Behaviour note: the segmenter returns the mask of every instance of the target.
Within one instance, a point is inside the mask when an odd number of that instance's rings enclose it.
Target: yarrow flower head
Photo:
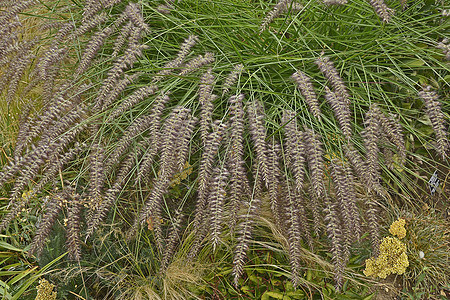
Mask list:
[[[47,279],[42,279],[38,282],[40,283],[37,287],[37,295],[35,299],[36,300],[56,300],[57,298],[57,292],[54,291],[55,285],[54,285],[46,280]]]
[[[396,236],[400,239],[404,238],[406,235],[406,231],[405,227],[404,227],[406,223],[405,219],[399,218],[399,219],[391,224],[389,231],[392,235]]]
[[[380,248],[380,255],[376,258],[371,258],[366,261],[366,268],[363,273],[367,276],[379,277],[384,279],[391,274],[404,274],[409,264],[408,258],[406,254],[406,245],[398,239],[394,237],[385,237],[382,241]]]

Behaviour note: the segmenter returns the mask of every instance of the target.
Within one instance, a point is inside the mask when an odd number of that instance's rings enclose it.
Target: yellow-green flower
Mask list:
[[[389,231],[392,235],[396,236],[400,239],[404,238],[406,235],[405,222],[406,224],[405,219],[399,218],[399,219],[391,224]]]
[[[382,241],[380,248],[380,255],[376,258],[371,258],[366,261],[366,268],[363,273],[367,276],[371,276],[376,277],[385,278],[389,275],[394,273],[400,275],[404,273],[409,265],[408,258],[406,254],[406,245],[396,238],[389,237],[385,237]]]
[[[37,295],[35,299],[36,300],[56,300],[57,294],[58,293],[54,291],[55,286],[51,283],[49,283],[46,279],[42,279],[38,282],[40,283],[37,287]]]

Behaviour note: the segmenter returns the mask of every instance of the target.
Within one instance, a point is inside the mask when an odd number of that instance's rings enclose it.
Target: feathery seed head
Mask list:
[[[305,142],[306,154],[308,161],[308,166],[311,173],[311,181],[318,198],[321,199],[325,194],[323,181],[324,179],[324,169],[323,153],[322,144],[320,140],[320,135],[316,133],[311,128],[306,128],[303,135]]]
[[[315,62],[320,70],[328,80],[333,88],[333,91],[338,99],[343,105],[348,106],[350,103],[350,97],[346,87],[342,79],[339,74],[338,70],[335,68],[334,64],[329,57],[325,56],[320,56],[322,57],[317,58]]]
[[[394,10],[390,8],[385,4],[384,0],[370,0],[370,4],[371,4],[375,11],[378,15],[385,23],[389,23],[390,20],[394,12]]]
[[[378,140],[381,133],[381,118],[382,113],[377,104],[373,103],[370,107],[368,112],[366,113],[365,128],[362,134],[364,138],[364,143],[366,150],[366,173],[365,171],[367,185],[369,189],[375,189],[379,187],[380,175],[380,166],[378,160],[379,149],[378,144]]]
[[[346,0],[322,0],[323,3],[327,5],[344,5],[348,3],[348,1]]]
[[[200,55],[185,63],[184,67],[183,68],[179,74],[179,76],[184,76],[195,71],[205,65],[211,64],[215,61],[214,54],[209,52],[208,52],[204,54],[206,55]]]
[[[267,13],[260,26],[260,33],[261,33],[266,30],[268,26],[274,19],[278,17],[285,12],[292,6],[292,10],[294,10],[294,11],[303,9],[303,6],[298,3],[292,1],[294,0],[279,0],[277,3],[269,13]]]
[[[181,46],[176,58],[166,63],[161,71],[158,72],[153,79],[154,82],[158,82],[158,81],[162,80],[163,77],[169,74],[172,70],[177,68],[181,66],[184,60],[191,50],[193,46],[194,47],[198,40],[198,37],[194,35],[190,35],[189,37],[185,39]]]
[[[266,134],[266,130],[264,124],[264,117],[265,117],[263,105],[260,101],[252,101],[247,107],[247,114],[249,122],[249,126],[251,137],[253,141],[256,154],[256,158],[258,166],[262,179],[267,187],[269,183],[269,171],[268,167],[269,163],[267,155]]]
[[[441,41],[441,42],[436,45],[436,49],[437,48],[442,50],[446,60],[450,60],[450,41],[446,38]]]
[[[339,98],[336,93],[331,91],[328,87],[325,87],[325,93],[326,91],[325,97],[328,103],[329,103],[335,114],[342,131],[346,139],[350,140],[352,135],[351,114],[350,110],[348,105],[341,101],[343,97]]]
[[[435,134],[436,140],[436,145],[437,151],[444,160],[450,148],[448,137],[448,132],[446,129],[446,124],[444,115],[441,109],[441,105],[439,101],[439,97],[437,93],[432,90],[431,86],[426,86],[418,93],[420,98],[424,101],[425,105],[426,113],[429,117]]]
[[[310,79],[307,75],[302,72],[298,70],[298,71],[294,73],[291,77],[296,83],[310,109],[311,113],[319,120],[321,119],[321,114],[317,97]]]
[[[149,26],[146,24],[141,11],[137,3],[129,3],[126,8],[125,11],[131,21],[143,31],[145,32],[149,32],[150,30]]]
[[[233,69],[227,77],[224,82],[222,89],[222,96],[229,92],[230,89],[234,84],[242,72],[244,67],[242,64],[236,64]]]

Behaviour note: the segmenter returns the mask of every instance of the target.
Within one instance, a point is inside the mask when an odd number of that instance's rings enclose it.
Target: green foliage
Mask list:
[[[7,242],[10,237],[1,235],[0,238],[0,294],[2,298],[7,300],[28,299],[32,299],[35,287],[40,278],[47,274],[48,270],[55,267],[55,265],[67,254],[65,253],[51,261],[41,268],[40,268],[26,256],[27,248],[23,249],[18,248]]]

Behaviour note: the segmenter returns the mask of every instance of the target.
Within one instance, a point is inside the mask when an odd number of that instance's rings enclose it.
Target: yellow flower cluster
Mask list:
[[[400,275],[404,273],[409,265],[408,258],[406,254],[406,245],[396,238],[389,237],[385,237],[382,241],[380,248],[380,255],[376,258],[371,258],[366,261],[366,268],[363,273],[367,276],[372,276],[376,277],[385,278],[389,275],[395,273]]]
[[[392,235],[396,236],[400,239],[404,238],[406,235],[405,222],[406,224],[405,219],[399,218],[399,219],[391,224],[389,231]]]
[[[36,300],[56,300],[57,294],[58,293],[54,291],[55,285],[54,285],[50,283],[46,280],[42,279],[38,282],[40,283],[37,287],[37,295],[35,299]]]

